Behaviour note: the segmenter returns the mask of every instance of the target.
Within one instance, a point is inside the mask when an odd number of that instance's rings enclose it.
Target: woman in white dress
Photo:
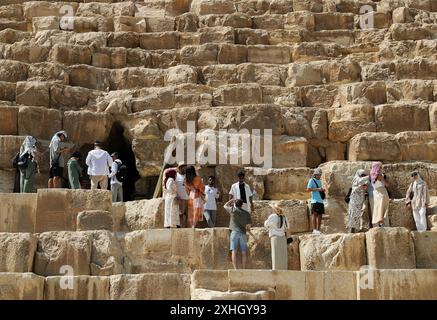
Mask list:
[[[428,188],[426,183],[423,178],[417,170],[414,170],[411,175],[413,181],[410,185],[407,191],[406,197],[407,201],[407,206],[411,207],[413,214],[414,220],[418,231],[427,231],[427,225],[426,210],[429,205],[430,200]]]
[[[278,206],[273,206],[274,213],[270,215],[264,223],[264,225],[268,230],[271,243],[272,270],[288,270],[288,254],[287,241],[288,219],[284,214],[283,209]]]
[[[388,218],[389,197],[387,189],[388,183],[385,176],[382,171],[382,163],[378,162],[372,163],[371,177],[371,181],[373,189],[373,199],[372,218],[372,222],[373,226],[378,227],[389,227]]]
[[[176,177],[176,170],[173,168],[166,170],[164,174],[163,191],[165,202],[165,208],[164,227],[167,228],[176,228],[174,227],[180,228],[180,213],[179,206],[177,200],[177,187],[175,179]]]

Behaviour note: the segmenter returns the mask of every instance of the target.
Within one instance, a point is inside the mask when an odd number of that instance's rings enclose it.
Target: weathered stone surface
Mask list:
[[[140,47],[147,50],[166,49],[179,49],[179,36],[177,32],[161,32],[159,33],[146,33],[139,35],[139,41]]]
[[[127,226],[130,231],[163,228],[164,224],[164,198],[159,198],[157,199],[144,200],[136,201],[129,201],[124,204],[125,210],[124,218]]]
[[[18,108],[13,106],[1,105],[0,106],[0,112],[2,115],[0,119],[0,135],[17,135],[18,133]]]
[[[399,161],[402,159],[401,146],[399,142],[394,135],[382,132],[376,133],[365,132],[354,136],[349,143],[348,159],[352,161],[374,160],[377,161]]]
[[[386,86],[385,82],[381,81],[367,81],[365,82],[358,82],[358,83],[342,85],[339,89],[339,101],[342,107],[349,104],[357,104],[372,105],[383,104],[387,102]]]
[[[327,270],[359,270],[361,266],[365,265],[366,260],[365,243],[365,238],[364,234],[333,234],[329,235],[310,235],[300,237],[299,251],[300,251],[301,270],[314,270],[318,271]]]
[[[44,299],[47,300],[109,300],[109,289],[110,279],[109,277],[87,276],[74,276],[70,279],[72,287],[65,289],[61,288],[61,284],[66,285],[64,277],[54,276],[50,276],[45,279],[44,294]]]
[[[76,143],[92,143],[97,140],[104,141],[108,138],[112,125],[112,117],[106,113],[98,113],[86,111],[69,111],[63,113],[63,128],[68,134],[70,140]]]
[[[437,161],[437,131],[420,132],[422,131],[405,131],[407,132],[398,133],[395,137],[399,143],[400,148],[402,156],[402,160],[407,161],[415,160],[428,161]]]
[[[33,233],[34,229],[36,214],[36,206],[37,194],[14,194],[0,193],[0,203],[2,204],[0,207],[0,232],[28,232]]]
[[[241,291],[227,292],[223,292],[205,289],[193,289],[191,292],[191,300],[274,300],[275,294],[274,290],[262,290],[255,292],[245,292]]]
[[[35,228],[35,232],[56,231],[76,231],[77,216],[79,212],[87,210],[96,210],[111,211],[111,192],[106,190],[89,190],[79,189],[75,190],[61,189],[39,189],[37,203]]]
[[[206,289],[216,291],[228,291],[228,270],[195,270],[191,275],[191,290],[198,289]]]
[[[311,176],[311,170],[307,168],[287,168],[285,169],[269,169],[267,174],[264,179],[264,184],[265,188],[264,199],[268,200],[297,199],[305,200],[310,196],[306,191],[306,186]]]
[[[38,106],[49,107],[50,103],[49,102],[49,84],[44,82],[34,81],[28,81],[24,82],[18,82],[16,89],[16,100],[18,104],[29,105],[34,105]]]
[[[215,106],[222,106],[248,104],[256,104],[262,102],[262,92],[261,87],[257,84],[246,84],[244,85],[237,84],[233,85],[228,85],[218,88],[214,93],[214,100],[213,102]]]
[[[321,229],[322,232],[327,234],[336,233],[346,233],[350,231],[346,227],[348,219],[348,207],[344,200],[344,196],[340,198],[335,198],[330,196],[324,201],[325,209],[325,214],[323,217]],[[348,187],[344,194],[347,194]],[[309,203],[309,211],[311,210]]]
[[[413,240],[409,231],[405,228],[373,228],[366,233],[367,262],[370,267],[380,269],[414,269],[416,266],[415,250]]]
[[[92,53],[90,48],[86,46],[70,45],[61,44],[57,44],[50,50],[50,59],[57,62],[68,65],[81,64],[91,64]]]
[[[391,199],[389,206],[389,219],[390,227],[404,227],[410,230],[415,230],[416,228],[411,208],[407,207],[405,203],[405,199]]]
[[[5,169],[12,169],[12,162],[13,158],[19,150],[21,145],[24,140],[25,136],[13,136],[7,135],[9,136],[0,136],[0,148],[2,151],[0,154],[0,168]]]
[[[144,18],[138,17],[120,16],[116,16],[118,17],[114,17],[114,31],[116,32],[131,31],[139,33],[146,32],[146,22]]]
[[[437,131],[437,103],[435,103],[429,106],[429,111],[430,129],[433,131]]]
[[[73,267],[73,275],[90,275],[90,264],[92,248],[92,236],[84,232],[69,232],[62,231],[58,232],[45,232],[38,235],[38,245],[34,264],[34,272],[39,275],[52,276],[62,275],[67,271],[61,268],[66,265]]]
[[[435,269],[437,265],[437,233],[432,231],[420,232],[411,232],[412,238],[413,238],[416,258],[416,267],[426,269]]]
[[[403,104],[399,105],[380,105],[375,107],[375,119],[377,131],[392,133],[397,133],[403,131],[427,131],[430,129],[429,124],[428,109],[428,105],[410,105]]]
[[[36,249],[37,241],[36,237],[32,234],[28,233],[0,233],[0,272],[31,272],[33,267],[33,260]]]
[[[30,135],[38,139],[50,140],[54,133],[55,133],[62,129],[62,114],[60,111],[56,110],[39,107],[29,107],[20,107],[18,114],[18,130],[19,134],[23,136]]]
[[[32,273],[0,273],[0,300],[42,300],[44,296],[44,277],[38,276]]]
[[[204,44],[199,46],[186,46],[182,48],[180,53],[181,57],[181,62],[184,64],[196,66],[201,66],[213,64],[217,63],[218,48],[218,44]]]
[[[59,30],[60,28],[60,18],[58,17],[53,16],[51,17],[34,17],[32,20],[32,28],[34,32],[36,32],[46,30]]]
[[[357,298],[361,300],[408,300],[412,299],[417,300],[435,300],[437,297],[436,292],[434,289],[437,282],[437,270],[417,270],[372,270],[373,282],[371,287],[357,287]],[[360,276],[358,274],[357,276],[359,282]]]
[[[92,231],[87,233],[92,237],[92,247],[90,265],[90,274],[94,276],[108,276],[116,274],[131,273],[130,264],[124,259],[125,255],[124,254],[116,233],[113,233],[109,231]]]
[[[9,169],[7,170],[0,170],[0,192],[3,193],[12,193],[13,191],[14,184],[15,178],[15,170]]]
[[[285,46],[272,46],[259,45],[255,46],[248,46],[248,62],[257,63],[265,63],[282,64],[291,63],[291,56],[289,47]]]
[[[252,227],[261,227],[264,225],[264,221],[268,218],[268,216],[274,212],[271,206],[276,204],[283,208],[285,214],[289,222],[289,229],[288,229],[290,233],[296,233],[309,231],[309,217],[307,209],[307,203],[303,201],[297,200],[286,200],[282,201],[254,201],[254,208],[251,215],[252,217]]]
[[[217,14],[231,14],[237,10],[233,1],[225,0],[195,0],[191,2],[190,10],[198,15]]]
[[[87,210],[89,211],[84,211],[78,213],[77,219],[77,231],[98,230],[106,230],[113,231],[113,221],[111,213],[107,211],[91,210]]]
[[[114,300],[190,300],[190,275],[186,274],[168,273],[161,273],[159,274],[123,275],[115,275],[110,277],[110,299]],[[170,290],[167,288],[173,288]]]

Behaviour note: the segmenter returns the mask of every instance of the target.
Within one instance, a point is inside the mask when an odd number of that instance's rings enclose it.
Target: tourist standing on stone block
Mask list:
[[[186,175],[185,177],[186,169],[186,163],[180,162],[177,167],[176,172],[177,199],[178,201],[180,215],[181,227],[187,227],[187,217],[188,203],[189,195],[186,186]]]
[[[246,267],[247,255],[247,237],[246,232],[252,233],[250,231],[251,223],[251,218],[250,213],[242,208],[243,204],[242,199],[230,199],[224,206],[224,208],[230,215],[229,229],[231,230],[230,237],[230,249],[232,252],[232,262],[234,269],[237,269],[237,256],[238,249],[239,247],[242,255],[242,268],[245,269]]]
[[[229,192],[230,198],[230,200],[235,199],[239,199],[243,201],[243,203],[242,208],[250,213],[253,207],[253,195],[250,186],[246,183],[245,182],[245,171],[241,170],[237,172],[237,177],[239,181],[233,184]]]
[[[389,226],[388,218],[389,198],[388,192],[387,190],[388,182],[385,175],[382,171],[382,162],[374,162],[371,169],[370,176],[373,192],[372,224],[376,227],[380,227]]]
[[[429,205],[430,201],[428,189],[427,185],[418,171],[414,170],[411,174],[411,177],[413,181],[409,186],[406,195],[407,206],[412,208],[414,220],[418,231],[426,231],[427,229],[426,209]]]
[[[19,156],[17,164],[18,168],[20,172],[20,193],[32,193],[34,190],[34,178],[37,171],[38,166],[35,158],[37,151],[36,143],[37,143],[36,139],[31,136],[26,136],[26,137],[20,148]]]
[[[314,171],[313,176],[308,182],[307,187],[307,191],[311,193],[311,210],[312,216],[313,234],[321,234],[320,230],[322,218],[322,215],[325,213],[324,204],[325,191],[322,185],[321,178],[322,172],[320,168],[316,168]]]
[[[70,159],[68,160],[67,165],[68,175],[70,187],[72,189],[81,189],[80,178],[82,175],[82,169],[80,165],[79,166],[79,162],[82,158],[82,156],[80,152],[77,151],[72,154]]]
[[[164,171],[163,190],[163,196],[165,201],[165,205],[164,228],[180,228],[180,213],[178,200],[177,189],[176,176],[177,172],[175,168],[171,168]]]
[[[110,183],[112,195],[112,202],[123,202],[123,181],[119,181],[125,178],[125,173],[121,174],[123,164],[122,163],[117,152],[115,152],[110,155],[113,161],[113,162],[111,166],[111,172],[108,177],[110,179]]]
[[[48,181],[48,188],[62,188],[62,180],[64,168],[64,154],[70,150],[72,146],[66,143],[68,137],[66,131],[58,131],[52,138],[49,146],[50,154],[50,177]]]
[[[194,229],[199,221],[203,221],[204,202],[204,196],[205,186],[201,177],[197,175],[194,166],[189,166],[186,170],[186,186],[189,192],[188,209],[188,224]]]
[[[88,167],[88,174],[91,180],[91,190],[96,190],[100,185],[100,189],[107,190],[108,184],[109,167],[113,166],[112,165],[113,161],[109,153],[101,148],[102,143],[99,141],[94,142],[95,149],[89,152],[86,159],[86,164]]]
[[[282,208],[276,205],[273,208],[274,213],[272,213],[264,223],[264,227],[268,228],[271,245],[272,270],[288,270],[288,257],[287,238],[287,234],[289,223],[287,218],[284,214],[284,212]]]
[[[347,227],[350,228],[350,232],[354,233],[360,230],[361,215],[364,203],[366,199],[366,193],[370,180],[363,169],[358,169],[353,179],[352,186],[348,208],[348,220]]]
[[[215,177],[211,175],[208,179],[208,184],[205,188],[206,201],[204,209],[204,216],[207,222],[208,226],[208,227],[212,228],[215,227],[216,221],[217,204],[216,202],[220,195],[216,187],[214,186],[215,182]]]

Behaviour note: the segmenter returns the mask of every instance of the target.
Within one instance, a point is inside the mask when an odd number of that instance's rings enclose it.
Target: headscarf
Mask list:
[[[64,130],[60,131],[59,131],[54,134],[52,138],[50,143],[49,148],[51,148],[54,143],[60,140],[59,135],[61,135],[61,134],[65,136],[65,138],[68,138],[66,131],[62,131]]]
[[[166,185],[169,178],[173,178],[175,181],[176,177],[176,168],[169,168],[164,171],[164,188],[166,188]]]
[[[283,210],[280,206],[276,204],[277,205],[273,205],[272,207],[274,211],[278,216],[279,217],[278,222],[278,228],[282,228],[283,224],[284,226],[284,223],[287,230],[288,226],[286,218]]]
[[[30,136],[26,136],[20,148],[20,157],[27,153],[31,155],[33,157],[35,157],[36,149],[36,145],[37,141],[34,137]]]
[[[425,182],[422,176],[419,172],[418,170],[414,170],[411,174],[418,174],[416,175],[420,178],[417,180],[415,180],[416,184],[417,185],[422,184],[426,183]]]
[[[380,162],[373,162],[371,172],[370,171],[371,182],[374,183],[376,179],[379,174],[382,174],[382,163]]]
[[[363,177],[360,177],[365,174],[365,170],[364,169],[360,169],[358,170],[357,170],[355,175],[353,179],[352,185],[352,189],[355,189],[368,183],[368,178],[367,176]]]

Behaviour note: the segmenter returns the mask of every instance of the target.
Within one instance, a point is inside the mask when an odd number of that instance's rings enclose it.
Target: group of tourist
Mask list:
[[[389,226],[388,212],[389,206],[389,193],[387,188],[389,184],[387,176],[382,172],[382,162],[374,162],[369,175],[364,169],[359,169],[354,176],[348,199],[349,203],[348,210],[348,222],[347,226],[352,233],[361,230],[361,217],[364,212],[368,210],[370,223],[369,227],[380,227]],[[425,231],[427,228],[426,213],[426,209],[429,205],[429,194],[427,185],[423,178],[416,168],[411,173],[411,182],[406,193],[406,205],[412,209],[414,219],[417,231]]]
[[[109,179],[113,202],[123,201],[123,182],[126,176],[126,168],[121,161],[117,152],[110,154],[102,148],[102,143],[96,140],[94,144],[94,149],[88,152],[85,163],[88,167],[87,172],[90,178],[92,191],[99,188],[105,190],[108,188],[108,181]],[[14,192],[28,193],[33,192],[35,176],[39,169],[38,162],[39,154],[38,156],[37,140],[31,136],[26,136],[25,140],[13,160],[13,164],[16,169],[16,179],[14,188]],[[48,188],[61,188],[63,184],[63,180],[65,161],[65,155],[71,152],[74,145],[67,142],[68,134],[64,131],[59,131],[54,134],[49,145],[49,154],[50,168],[49,173]],[[74,151],[71,155],[67,162],[69,188],[74,189],[79,189],[83,188],[82,183],[83,170],[79,163],[83,155],[78,151]]]

